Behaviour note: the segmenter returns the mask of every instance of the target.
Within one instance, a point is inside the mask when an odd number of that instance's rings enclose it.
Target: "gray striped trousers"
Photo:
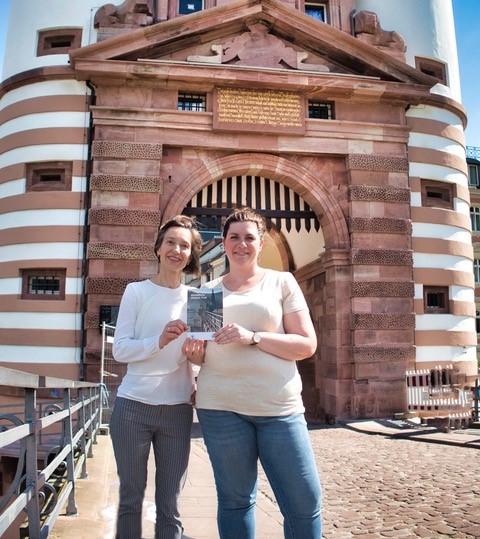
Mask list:
[[[178,498],[186,480],[189,455],[193,409],[189,404],[167,405],[150,405],[117,396],[110,422],[110,431],[120,481],[116,539],[142,539],[142,509],[147,481],[147,465],[151,447],[153,447],[155,460],[155,494],[156,512],[155,539],[181,539],[182,531],[178,508]]]

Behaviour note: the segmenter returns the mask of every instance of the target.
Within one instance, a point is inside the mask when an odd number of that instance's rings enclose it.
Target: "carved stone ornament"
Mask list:
[[[385,48],[404,53],[406,50],[406,44],[402,36],[398,33],[394,31],[386,31],[381,28],[378,16],[376,13],[370,11],[362,10],[355,15],[354,20],[354,24],[355,36],[362,41],[374,46],[381,48]]]
[[[153,4],[154,0],[125,0],[121,5],[117,6],[110,3],[99,8],[95,15],[94,24],[94,28],[132,28],[153,25]]]
[[[283,41],[269,33],[269,29],[263,23],[256,23],[249,26],[249,31],[238,36],[225,44],[215,44],[210,47],[214,56],[191,55],[187,57],[187,61],[217,64],[227,64],[247,66],[270,67],[275,68],[284,67],[312,71],[327,72],[331,70],[325,65],[304,63],[309,54],[304,51],[297,51],[285,45]]]

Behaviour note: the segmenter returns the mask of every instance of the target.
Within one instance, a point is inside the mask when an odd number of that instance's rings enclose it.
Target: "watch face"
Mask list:
[[[261,340],[260,336],[256,333],[254,333],[253,338],[253,340],[254,344],[258,344]]]

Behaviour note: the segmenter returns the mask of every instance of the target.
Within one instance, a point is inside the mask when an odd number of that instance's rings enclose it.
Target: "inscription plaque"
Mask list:
[[[305,107],[303,95],[294,92],[257,89],[233,88],[216,88],[214,94],[213,125],[214,129],[250,131],[254,130],[275,133],[290,133],[303,134],[305,130]]]

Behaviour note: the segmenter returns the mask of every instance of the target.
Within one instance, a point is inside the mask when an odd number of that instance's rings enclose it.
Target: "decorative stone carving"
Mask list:
[[[349,227],[351,232],[386,234],[400,234],[404,235],[411,234],[412,230],[411,220],[395,218],[369,218],[357,217],[349,219]]]
[[[145,226],[160,227],[160,213],[156,211],[146,210],[133,210],[121,208],[94,208],[89,210],[89,224],[109,225],[130,226]]]
[[[331,70],[325,65],[304,63],[309,54],[304,51],[297,51],[285,45],[283,41],[269,33],[269,29],[262,23],[256,23],[249,26],[249,32],[244,33],[225,44],[215,44],[210,47],[214,56],[191,55],[187,57],[187,61],[208,63],[279,68],[283,67],[313,71],[327,72]]]
[[[374,330],[393,329],[397,330],[410,329],[415,329],[415,314],[409,313],[377,313],[371,314],[365,313],[353,314],[352,327],[353,329]]]
[[[94,28],[107,27],[115,27],[132,28],[151,25],[154,21],[153,17],[154,7],[154,0],[125,0],[121,5],[117,6],[110,3],[99,8],[95,15],[94,24]]]
[[[408,172],[409,168],[409,162],[407,158],[364,154],[349,154],[346,158],[346,164],[348,169],[353,170],[369,170],[376,171],[399,172]]]
[[[387,265],[404,266],[413,266],[413,255],[412,251],[403,250],[373,249],[352,249],[351,254],[351,260],[353,264],[366,265],[378,265],[383,266]]]
[[[349,187],[348,195],[350,201],[358,200],[365,201],[376,201],[396,203],[410,203],[410,189],[406,188],[401,188],[390,186],[379,186],[357,185],[353,185]]]
[[[406,50],[406,45],[405,41],[401,35],[394,31],[386,31],[381,28],[378,16],[376,13],[370,11],[362,10],[355,15],[354,20],[354,26],[355,36],[359,39],[371,45],[381,48],[385,48],[404,53]]]
[[[414,294],[414,282],[380,282],[358,281],[352,283],[351,292],[352,297],[398,297],[413,298]]]
[[[157,260],[151,245],[141,244],[113,243],[99,242],[97,243],[90,243],[87,248],[87,258],[92,259],[104,259],[127,260]]]
[[[122,295],[127,285],[132,282],[136,282],[140,279],[133,277],[87,277],[86,282],[86,288],[87,294],[116,295]]]
[[[366,346],[364,347],[353,347],[352,349],[353,363],[386,363],[402,361],[415,361],[415,346],[389,347]]]
[[[117,191],[140,192],[156,192],[163,193],[163,179],[158,176],[140,176],[126,175],[104,174],[91,174],[90,188],[93,190],[96,189],[103,191]]]
[[[120,158],[124,159],[128,158],[160,160],[163,154],[163,148],[162,144],[146,143],[138,143],[119,141],[101,141],[95,140],[92,145],[92,157],[101,157]]]

